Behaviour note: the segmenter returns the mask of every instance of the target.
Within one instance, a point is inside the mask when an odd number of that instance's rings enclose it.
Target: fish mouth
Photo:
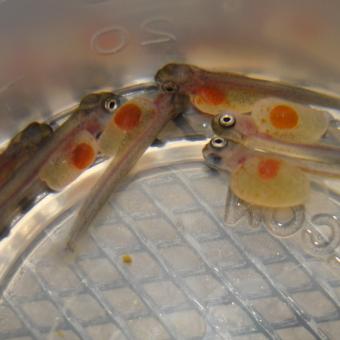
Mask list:
[[[205,145],[202,151],[203,157],[206,164],[210,167],[217,170],[219,169],[219,165],[220,165],[222,161],[222,157],[215,152],[211,150],[210,144],[206,144],[208,145]]]

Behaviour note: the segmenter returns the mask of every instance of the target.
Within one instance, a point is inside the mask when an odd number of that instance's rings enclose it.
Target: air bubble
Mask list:
[[[313,216],[312,221],[313,225],[308,226],[302,233],[302,240],[305,251],[310,254],[314,256],[323,257],[333,254],[335,249],[339,246],[340,241],[340,237],[339,222],[336,217],[324,214],[321,214]]]
[[[303,226],[305,219],[305,210],[303,206],[299,206],[297,207],[277,209],[265,209],[264,214],[264,218],[265,224],[269,232],[274,236],[282,238],[289,237],[297,233]]]

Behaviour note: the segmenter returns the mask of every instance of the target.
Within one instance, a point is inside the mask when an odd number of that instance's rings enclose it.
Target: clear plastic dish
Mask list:
[[[90,231],[81,241],[76,254],[66,254],[63,248],[75,210],[105,166],[105,162],[95,166],[61,193],[47,196],[20,221],[9,237],[0,241],[0,339],[22,340],[37,339],[263,339],[338,339],[340,332],[340,277],[336,256],[338,249],[339,190],[330,182],[326,188],[315,187],[301,224],[302,228],[284,229],[302,216],[297,215],[267,227],[257,225],[258,219],[228,194],[228,176],[208,169],[202,162],[201,149],[205,142],[184,140],[150,149],[100,214]],[[140,0],[136,1],[104,0],[26,0],[0,0],[0,144],[4,143],[24,126],[33,121],[50,121],[60,112],[78,103],[85,94],[102,89],[116,89],[151,80],[158,68],[171,61],[185,62],[216,70],[225,70],[265,79],[278,80],[336,95],[340,92],[339,2],[310,0],[290,1],[256,0]],[[316,229],[324,231],[325,241],[310,233]],[[225,201],[230,212],[225,219]]]
[[[95,220],[88,234],[84,235],[74,254],[66,253],[64,248],[69,226],[74,216],[74,204],[84,196],[104,167],[105,163],[95,167],[62,193],[45,198],[14,229],[10,239],[2,241],[0,252],[8,255],[7,261],[17,260],[2,268],[2,295],[0,309],[0,339],[267,339],[336,339],[339,331],[339,317],[340,276],[325,259],[309,255],[301,230],[287,238],[279,238],[262,226],[255,228],[250,226],[247,214],[233,215],[234,221],[225,222],[225,201],[227,193],[227,176],[208,169],[201,161],[201,150],[205,142],[178,141],[150,149],[129,178],[113,196]],[[326,216],[307,211],[306,219],[322,219]],[[332,198],[335,210],[339,211],[339,200]]]

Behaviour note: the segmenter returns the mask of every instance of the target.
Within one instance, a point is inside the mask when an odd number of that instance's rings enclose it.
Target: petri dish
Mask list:
[[[334,183],[313,187],[313,196],[302,215],[300,210],[284,213],[252,211],[228,193],[228,175],[208,169],[202,161],[201,150],[206,141],[183,139],[149,149],[127,179],[115,192],[73,254],[65,253],[64,246],[71,222],[81,202],[105,167],[105,162],[93,167],[61,193],[47,196],[19,221],[9,237],[0,241],[0,339],[24,340],[35,339],[333,339],[338,339],[340,330],[340,288],[338,244],[340,190],[334,190]],[[157,69],[170,61],[185,62],[208,68],[236,72],[265,79],[279,80],[337,95],[340,91],[339,4],[329,2],[326,6],[318,1],[283,2],[263,0],[191,0],[122,2],[117,0],[29,1],[0,1],[1,42],[0,69],[0,143],[4,142],[30,121],[52,121],[55,114],[76,104],[88,92],[104,89],[114,89],[151,80]]]
[[[46,197],[27,214],[13,230],[10,238],[3,240],[0,248],[2,263],[9,261],[2,268],[1,325],[0,329],[1,339],[55,339],[199,339],[336,338],[339,301],[340,277],[335,264],[311,253],[307,243],[300,241],[309,236],[305,223],[287,239],[277,232],[281,222],[292,223],[283,216],[277,216],[270,221],[277,228],[268,228],[263,224],[253,225],[246,207],[241,207],[227,191],[228,175],[208,169],[201,160],[201,150],[206,141],[191,142],[180,140],[160,147],[150,148],[127,179],[112,196],[95,220],[90,229],[80,240],[73,254],[64,249],[70,225],[78,207],[76,203],[83,198],[105,167],[105,163],[97,165],[82,176],[64,192]],[[331,226],[331,213],[318,214],[306,207],[305,219]],[[326,205],[334,213],[338,211],[339,201]],[[324,195],[323,201],[330,198],[321,191],[314,195]],[[232,207],[234,214],[225,215]],[[336,249],[334,242],[327,248]]]

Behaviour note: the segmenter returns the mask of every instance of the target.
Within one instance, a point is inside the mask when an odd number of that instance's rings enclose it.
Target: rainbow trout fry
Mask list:
[[[192,65],[171,63],[166,65],[157,72],[155,78],[156,81],[164,92],[170,92],[179,91],[189,96],[193,105],[200,110],[206,113],[215,114],[221,110],[214,111],[216,107],[226,108],[245,111],[258,100],[265,97],[276,97],[308,105],[317,105],[330,108],[340,109],[340,99],[332,96],[278,82],[256,79],[241,75],[225,72],[216,72],[208,71]]]
[[[116,187],[131,169],[149,146],[150,146],[166,123],[184,111],[187,105],[187,97],[179,94],[158,94],[148,105],[144,105],[137,111],[136,107],[129,107],[128,113],[129,119],[125,119],[123,111],[117,112],[113,120],[113,126],[108,126],[108,130],[103,132],[103,138],[107,139],[111,133],[120,135],[121,143],[115,146],[114,155],[104,174],[99,178],[92,191],[83,204],[71,229],[70,238],[66,248],[73,250],[76,242],[79,236],[90,224],[98,212],[112,193]],[[141,112],[141,120],[136,124],[137,112]],[[150,107],[150,103],[152,108],[145,110],[145,107]],[[128,102],[125,107],[132,104]]]
[[[30,187],[35,186],[40,180],[40,170],[52,156],[73,139],[75,135],[84,130],[88,131],[95,136],[102,132],[112,112],[116,107],[116,105],[119,101],[119,97],[109,91],[104,93],[92,94],[85,97],[81,102],[78,108],[73,111],[70,116],[53,134],[49,139],[36,153],[34,157],[30,159],[15,170],[10,180],[4,183],[0,189],[0,212],[4,213],[18,206],[22,197],[22,193],[29,192]],[[114,108],[111,104],[115,103]]]

